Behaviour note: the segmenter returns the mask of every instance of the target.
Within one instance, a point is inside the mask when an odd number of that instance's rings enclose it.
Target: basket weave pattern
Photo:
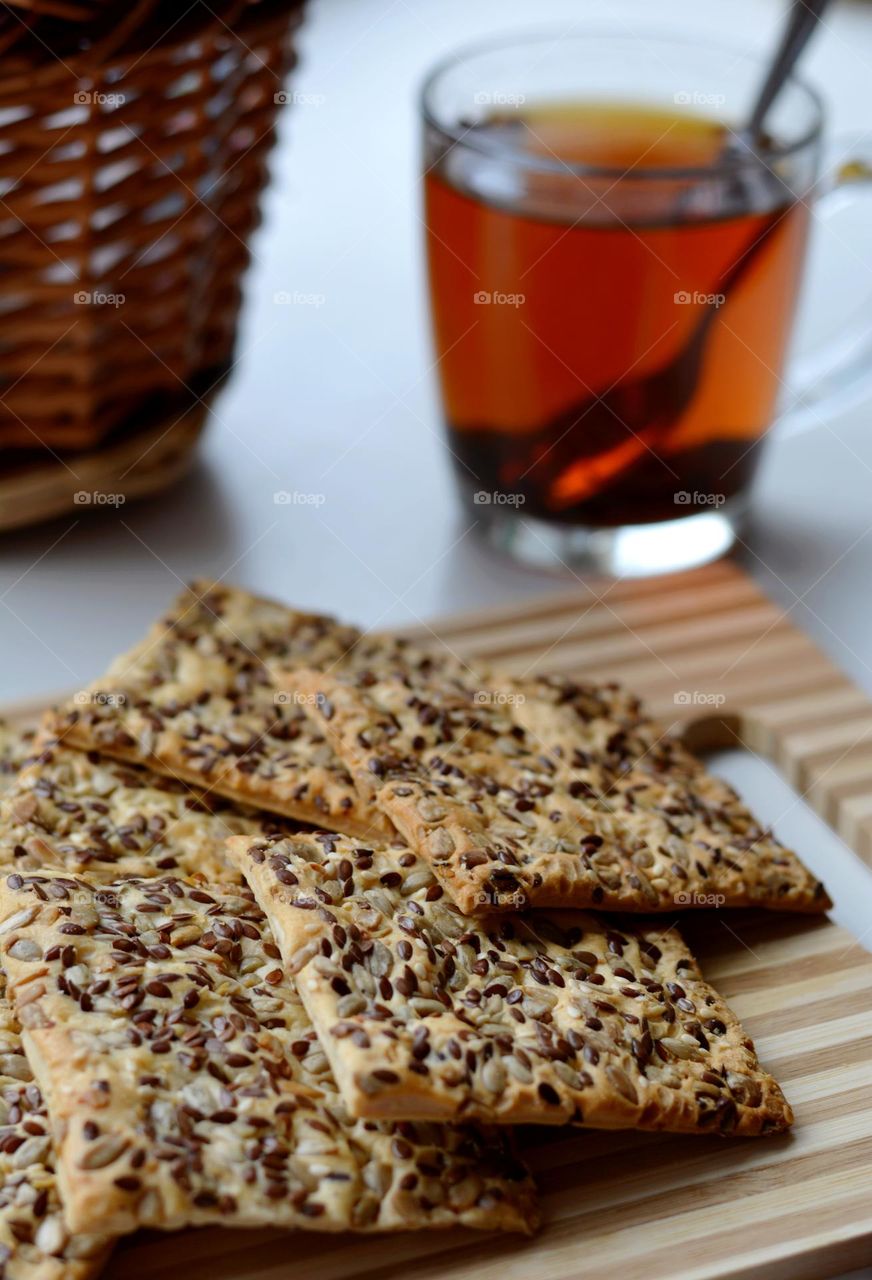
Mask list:
[[[153,0],[118,6],[108,0],[18,0],[0,20],[0,239],[0,450],[79,450],[93,447],[114,433],[182,415],[213,389],[230,366],[249,237],[255,226],[283,77],[294,63],[292,36],[300,18],[301,2],[170,5]]]

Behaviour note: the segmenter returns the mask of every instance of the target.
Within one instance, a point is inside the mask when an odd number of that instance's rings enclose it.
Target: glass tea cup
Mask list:
[[[548,565],[568,561],[619,575],[674,571],[713,559],[732,546],[769,427],[792,395],[795,421],[806,425],[870,385],[868,345],[843,335],[806,367],[814,371],[788,390],[783,376],[813,211],[839,188],[842,203],[857,196],[847,185],[872,173],[861,156],[842,163],[838,175],[821,180],[822,103],[799,78],[788,82],[766,120],[766,135],[752,151],[739,133],[765,69],[758,57],[656,36],[540,33],[478,46],[445,60],[423,86],[425,219],[433,335],[448,441],[462,495],[494,543],[526,561]]]

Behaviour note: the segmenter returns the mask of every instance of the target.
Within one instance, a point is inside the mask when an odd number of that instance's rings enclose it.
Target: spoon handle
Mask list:
[[[767,113],[784,82],[788,77],[812,33],[818,24],[830,0],[793,0],[790,16],[777,52],[766,78],[759,92],[746,128],[748,134],[752,140],[758,136]]]

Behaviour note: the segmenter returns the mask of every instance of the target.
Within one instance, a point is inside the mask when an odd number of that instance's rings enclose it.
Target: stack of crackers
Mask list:
[[[220,585],[195,583],[136,649],[66,707],[49,714],[33,743],[0,738],[6,793],[0,808],[0,1072],[2,1080],[0,1271],[12,1280],[92,1276],[116,1237],[139,1228],[204,1224],[369,1232],[461,1226],[530,1233],[538,1223],[536,1196],[513,1126],[564,1125],[756,1136],[781,1132],[793,1122],[790,1106],[731,1010],[704,978],[674,924],[682,911],[711,905],[819,912],[830,906],[822,885],[750,815],[735,793],[649,720],[636,699],[613,686],[593,687],[558,678],[512,681],[473,671],[451,654],[369,634]]]

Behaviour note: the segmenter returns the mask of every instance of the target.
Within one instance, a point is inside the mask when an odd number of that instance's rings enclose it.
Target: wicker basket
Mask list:
[[[20,466],[26,459],[113,446],[132,432],[153,433],[184,420],[186,431],[230,367],[249,235],[258,221],[258,203],[284,75],[294,62],[292,38],[301,16],[301,0],[188,3],[177,0],[15,0],[0,10],[0,265],[5,283],[0,299],[0,460]]]

